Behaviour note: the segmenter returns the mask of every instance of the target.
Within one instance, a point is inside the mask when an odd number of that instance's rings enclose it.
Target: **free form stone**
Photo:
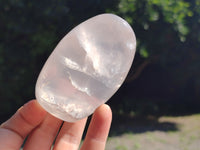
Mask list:
[[[136,40],[134,32],[128,23],[118,16],[111,14],[101,14],[85,21],[70,31],[59,43],[49,57],[42,69],[36,84],[36,97],[41,106],[51,114],[65,121],[74,122],[88,116],[93,113],[96,108],[107,101],[118,89],[121,85],[126,77],[131,66],[134,57],[136,46]]]

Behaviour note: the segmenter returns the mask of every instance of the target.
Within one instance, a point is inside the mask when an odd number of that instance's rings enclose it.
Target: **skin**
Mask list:
[[[48,113],[40,106],[36,100],[32,100],[27,103],[19,109],[17,111],[10,119],[3,123],[0,127],[0,149],[5,150],[19,150],[25,139],[27,137],[23,150],[50,150],[53,143],[56,137],[55,144],[53,150],[77,150],[79,147],[83,132],[86,124],[87,118],[81,120],[74,123],[64,122],[54,117]],[[80,149],[83,150],[104,150],[110,127],[112,118],[112,114],[111,110],[109,106],[104,104],[97,108],[93,115],[84,141]],[[58,132],[60,128],[60,132]]]

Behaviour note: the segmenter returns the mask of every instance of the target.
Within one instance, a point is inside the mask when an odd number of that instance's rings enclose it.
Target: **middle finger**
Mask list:
[[[74,123],[64,122],[64,123],[57,138],[55,143],[54,150],[77,150],[79,146],[82,136],[85,126],[87,119],[88,118],[84,118],[84,119],[78,121]]]

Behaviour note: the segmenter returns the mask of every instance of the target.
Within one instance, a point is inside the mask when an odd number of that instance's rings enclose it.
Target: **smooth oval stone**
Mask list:
[[[131,66],[134,57],[136,46],[136,40],[134,32],[128,23],[118,16],[111,14],[103,14],[94,17],[82,23],[69,32],[59,43],[46,62],[38,78],[36,85],[36,97],[41,106],[47,111],[53,115],[67,122],[74,122],[88,116],[93,113],[96,108],[107,101],[117,90],[123,82]]]

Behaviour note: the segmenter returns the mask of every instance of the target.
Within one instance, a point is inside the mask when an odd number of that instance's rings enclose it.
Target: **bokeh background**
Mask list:
[[[3,122],[17,110],[21,105],[35,97],[34,93],[36,80],[43,65],[50,54],[60,40],[74,27],[83,21],[89,18],[102,13],[113,13],[120,16],[129,22],[135,32],[137,39],[137,50],[133,64],[129,74],[125,82],[115,95],[108,102],[112,109],[114,114],[114,120],[119,122],[127,118],[151,116],[173,116],[200,113],[200,0],[89,0],[85,1],[63,0],[37,0],[33,1],[19,0],[0,0],[0,102],[0,121]]]

